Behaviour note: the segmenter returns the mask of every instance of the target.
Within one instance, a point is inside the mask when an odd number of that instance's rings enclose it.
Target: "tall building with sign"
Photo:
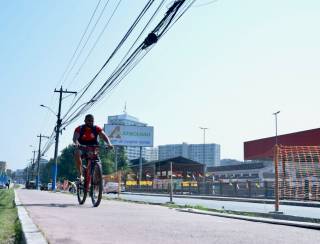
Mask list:
[[[0,161],[0,172],[6,172],[6,167],[7,163],[4,161]]]
[[[129,160],[135,159],[140,157],[140,147],[142,147],[142,157],[149,161],[158,160],[158,152],[157,148],[153,148],[153,127],[146,124],[148,123],[140,122],[136,117],[129,115],[125,112],[125,113],[120,115],[108,116],[108,123],[104,125],[104,130],[109,137],[113,145],[124,146],[126,151],[127,156]]]
[[[181,156],[201,163],[205,163],[208,166],[220,166],[220,145],[212,143],[208,144],[191,144],[184,143],[180,144],[176,144],[164,145],[159,146],[159,160],[164,160],[170,158]]]

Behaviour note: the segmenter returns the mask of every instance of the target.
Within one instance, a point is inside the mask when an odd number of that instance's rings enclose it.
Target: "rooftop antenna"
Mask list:
[[[126,104],[127,104],[125,101],[124,111],[123,109],[124,114],[127,114],[126,108]]]

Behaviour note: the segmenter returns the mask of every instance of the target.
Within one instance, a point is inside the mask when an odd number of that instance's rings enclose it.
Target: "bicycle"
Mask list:
[[[82,145],[77,147],[83,152],[81,156],[82,162],[86,162],[86,165],[82,164],[82,170],[84,179],[81,183],[80,179],[77,183],[77,196],[79,204],[81,205],[85,203],[88,192],[89,192],[92,201],[93,207],[98,207],[101,201],[103,189],[102,170],[101,164],[99,156],[99,145],[86,146]]]

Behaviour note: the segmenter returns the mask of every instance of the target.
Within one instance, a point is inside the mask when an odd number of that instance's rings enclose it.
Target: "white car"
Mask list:
[[[103,191],[105,193],[118,193],[119,189],[119,184],[116,182],[107,182],[104,184]],[[123,192],[125,190],[123,185],[121,185],[121,187],[120,191]]]
[[[48,189],[48,191],[52,190],[52,183],[48,183],[47,185]]]

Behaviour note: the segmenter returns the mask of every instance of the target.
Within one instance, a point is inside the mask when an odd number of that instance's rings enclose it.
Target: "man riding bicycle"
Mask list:
[[[84,119],[85,124],[82,125],[77,127],[74,132],[73,139],[74,144],[78,147],[82,145],[90,146],[95,145],[99,145],[98,140],[98,136],[106,142],[108,148],[112,149],[113,147],[108,137],[104,132],[99,126],[94,125],[94,119],[93,115],[89,114],[85,116],[85,121]],[[78,170],[80,177],[80,181],[84,180],[83,179],[82,164],[81,156],[82,152],[79,148],[76,148],[75,151],[74,156],[77,170]]]

